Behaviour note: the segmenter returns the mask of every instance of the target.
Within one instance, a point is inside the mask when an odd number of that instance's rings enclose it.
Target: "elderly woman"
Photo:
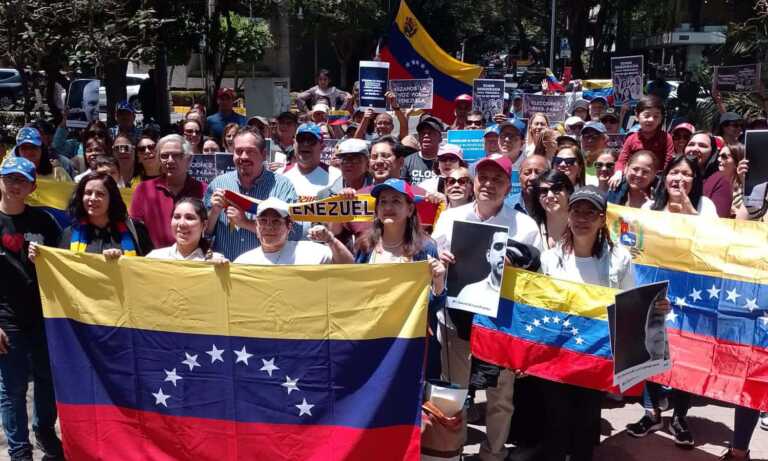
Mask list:
[[[202,201],[197,198],[185,197],[178,201],[173,211],[170,224],[171,232],[175,238],[175,243],[171,246],[154,250],[147,254],[147,258],[174,260],[227,262],[226,258],[221,254],[212,252],[208,241],[203,238],[207,222],[207,211]]]
[[[288,237],[293,226],[293,222],[289,215],[287,203],[274,197],[270,197],[259,204],[256,216],[256,233],[260,242],[260,247],[246,252],[235,259],[234,263],[241,264],[274,265],[348,264],[353,262],[352,255],[343,243],[336,238],[328,229],[322,226],[315,226],[309,230],[309,238],[315,241],[289,241]]]
[[[191,177],[188,173],[192,155],[190,144],[181,135],[171,134],[162,138],[157,142],[156,151],[160,161],[163,173],[160,177],[139,183],[134,192],[130,209],[130,215],[146,224],[155,247],[165,247],[173,244],[175,240],[173,234],[170,230],[170,221],[176,202],[183,197],[203,198],[207,185]]]
[[[78,184],[69,206],[69,214],[72,218],[72,225],[63,231],[60,242],[60,248],[67,248],[74,252],[100,253],[109,259],[115,259],[121,256],[144,256],[154,248],[145,227],[142,223],[129,218],[126,207],[116,183],[112,177],[106,174],[94,172],[84,176]]]
[[[453,208],[464,205],[471,202],[473,198],[473,193],[472,180],[468,168],[461,167],[451,172],[445,179],[445,193],[448,208]]]

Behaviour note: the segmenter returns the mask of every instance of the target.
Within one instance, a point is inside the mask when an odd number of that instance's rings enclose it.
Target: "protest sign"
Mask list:
[[[749,168],[745,180],[743,194],[745,206],[751,209],[759,209],[763,207],[766,197],[766,192],[768,181],[768,146],[768,130],[748,130],[745,134],[746,160],[749,160]]]
[[[502,113],[503,111],[504,94],[505,80],[501,79],[475,79],[473,82],[473,109],[478,110],[482,112],[485,120],[492,120],[494,115]]]
[[[336,147],[339,141],[338,139],[323,139],[323,149],[321,153],[321,162],[325,163],[326,165],[330,165],[334,158],[335,154]]]
[[[382,61],[360,61],[359,70],[359,77],[360,87],[359,91],[360,107],[365,108],[369,107],[373,109],[377,112],[382,112],[386,110],[386,99],[385,95],[388,88],[388,83],[389,63]]]
[[[433,79],[411,79],[407,80],[390,80],[390,89],[395,93],[398,104],[403,108],[426,109],[432,109],[433,103]]]
[[[618,107],[622,106],[626,100],[635,105],[643,95],[644,81],[644,64],[643,55],[637,56],[611,57],[611,74],[613,85],[614,105]]]
[[[508,231],[506,227],[473,222],[454,221],[450,250],[456,258],[456,263],[449,266],[447,277],[448,292],[447,297],[447,307],[495,318],[497,314],[507,245]]]
[[[484,138],[484,130],[449,130],[447,133],[447,143],[458,145],[462,148],[464,160],[468,163],[470,163],[485,157]]]
[[[758,90],[761,73],[761,63],[732,66],[715,66],[713,72],[713,90],[719,91],[748,92]]]
[[[565,120],[567,106],[566,95],[547,95],[523,94],[523,104],[524,118],[529,119],[536,113],[544,113],[547,117],[550,123],[557,122],[561,122]]]
[[[666,333],[666,313],[658,312],[655,308],[656,301],[666,298],[668,285],[667,280],[634,288],[617,294],[615,304],[608,307],[609,326],[614,365],[614,382],[622,392],[652,376],[662,373],[671,367],[669,348]]]
[[[99,96],[100,80],[92,79],[78,79],[71,82],[66,98],[67,114],[66,126],[69,128],[84,128],[91,122],[99,119]]]
[[[189,175],[195,179],[204,182],[208,184],[217,176],[224,173],[235,170],[233,154],[225,152],[218,152],[214,154],[193,154],[190,162]]]

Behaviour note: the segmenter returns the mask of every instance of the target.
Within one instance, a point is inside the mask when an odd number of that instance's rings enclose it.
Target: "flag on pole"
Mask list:
[[[558,80],[550,68],[546,68],[546,77],[545,81],[546,85],[545,91],[556,93],[565,93],[566,89],[564,84]]]
[[[102,459],[143,460],[333,459],[418,460],[427,308],[431,277],[426,263],[367,265],[254,267],[235,265],[217,267],[203,263],[127,258],[107,262],[101,255],[77,254],[43,247],[36,261],[66,459],[82,461]]]
[[[480,77],[483,67],[465,63],[454,58],[443,50],[432,38],[410,9],[404,0],[401,1],[397,15],[390,29],[386,46],[381,49],[381,58],[390,63],[390,79],[415,79],[432,78],[434,83],[434,96],[432,113],[451,124],[453,120],[454,99],[461,94],[472,94],[472,85],[474,80]]]

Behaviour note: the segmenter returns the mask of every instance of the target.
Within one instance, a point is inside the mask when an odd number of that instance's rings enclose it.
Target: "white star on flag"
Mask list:
[[[764,326],[768,326],[768,313],[767,313],[763,316],[759,318],[763,321]]]
[[[170,371],[166,370],[163,371],[166,373],[166,378],[163,380],[166,382],[171,381],[173,384],[175,388],[177,384],[176,382],[179,380],[184,379],[176,373],[176,368],[175,368]]]
[[[550,317],[548,316],[544,316],[542,320],[544,324],[545,323],[549,323],[550,321]]]
[[[217,349],[216,345],[214,344],[213,343],[211,351],[206,351],[207,354],[211,356],[211,363],[215,363],[217,360],[220,361],[224,362],[222,355],[224,351],[223,349]]]
[[[675,300],[674,304],[680,306],[681,308],[686,306],[685,299],[680,297],[676,297]]]
[[[678,316],[672,309],[666,316],[666,321],[668,321],[675,322]]]
[[[560,323],[560,319],[557,317],[553,317],[552,319],[553,323],[558,324]]]
[[[531,325],[527,325],[525,328],[528,333],[529,331],[529,333],[533,331],[533,327]]]
[[[263,365],[260,369],[260,371],[266,371],[271,378],[274,370],[279,370],[279,367],[276,366],[274,362],[275,362],[275,358],[274,357],[269,360],[263,359],[262,358]]]
[[[160,388],[157,393],[152,393],[156,400],[155,405],[162,405],[166,407],[167,409],[167,404],[166,402],[169,397],[170,399],[170,395],[168,395],[164,394],[162,388]]]
[[[576,335],[580,332],[579,331],[578,329],[574,327],[574,328],[571,329],[571,333],[574,335]]]
[[[748,298],[746,302],[745,308],[746,308],[751,312],[758,308],[757,302],[757,298],[751,299]]]
[[[235,363],[243,362],[247,367],[248,365],[248,359],[254,355],[249,353],[248,353],[245,346],[244,345],[240,351],[236,350],[232,350],[237,356]]]
[[[701,294],[701,290],[693,289],[690,295],[688,296],[692,298],[694,302],[696,302],[702,299]]]
[[[727,291],[727,294],[726,299],[735,303],[738,297],[742,296],[741,295],[737,293],[736,289],[734,288],[733,290],[729,291]]]
[[[181,363],[186,365],[189,366],[189,370],[192,371],[196,366],[199,367],[201,366],[197,361],[198,354],[192,355],[191,355],[185,352],[186,360],[182,361]]]
[[[281,384],[281,386],[285,387],[289,396],[292,391],[296,390],[296,391],[300,390],[297,384],[299,380],[298,378],[293,380],[288,376],[286,376],[286,382]]]
[[[534,319],[532,323],[533,323],[533,325],[537,327],[540,326],[541,322],[537,319]]]
[[[563,327],[566,328],[570,327],[570,323],[571,324],[569,320],[565,320],[563,323]]]
[[[718,288],[713,284],[711,288],[706,290],[709,294],[709,298],[711,299],[715,299],[719,298],[719,295],[720,289]]]
[[[580,345],[584,342],[583,338],[579,337],[577,337],[576,336],[575,341],[578,345]]]
[[[312,404],[310,404],[306,401],[305,397],[300,404],[295,405],[299,410],[300,411],[298,416],[301,416],[305,414],[311,416],[312,416],[311,409],[316,405]]]

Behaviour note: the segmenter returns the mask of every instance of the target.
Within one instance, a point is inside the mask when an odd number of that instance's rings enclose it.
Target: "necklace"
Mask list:
[[[387,250],[391,249],[395,249],[400,248],[403,244],[403,240],[401,240],[398,242],[394,244],[390,245],[386,245],[382,239],[381,244],[382,249],[387,249]]]

